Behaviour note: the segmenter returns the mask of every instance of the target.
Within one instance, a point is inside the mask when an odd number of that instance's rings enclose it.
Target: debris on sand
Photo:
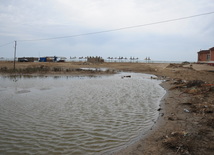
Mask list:
[[[189,89],[185,89],[184,93],[192,94],[196,94],[208,91],[212,91],[213,89],[211,84],[205,84],[205,82],[200,80],[185,81],[178,79],[172,83],[174,85],[168,90],[171,90],[181,88],[187,88]]]
[[[181,64],[177,64],[171,63],[166,67],[169,68],[179,68],[184,66]]]
[[[192,112],[196,113],[205,114],[205,113],[208,114],[214,113],[214,104],[205,102],[201,102],[203,103],[195,103],[191,105]]]
[[[177,84],[177,85],[181,84],[185,84],[186,81],[185,81],[181,79],[177,78],[173,80],[172,84],[175,84],[173,85]]]
[[[194,88],[187,89],[184,91],[185,93],[192,94],[196,94],[201,92],[201,89],[200,89],[193,87]]]
[[[185,100],[178,105],[182,106],[183,111],[183,115],[185,115],[186,119],[181,121],[185,121],[187,123],[181,128],[178,129],[182,131],[176,131],[172,129],[167,131],[165,135],[162,140],[162,143],[164,147],[171,150],[177,154],[185,155],[196,154],[196,155],[201,154],[213,154],[214,148],[214,143],[213,139],[214,135],[214,104],[214,84],[205,83],[204,81],[198,80],[185,81],[180,79],[174,79],[172,83],[173,86],[169,89],[172,90],[177,89],[182,92],[178,97],[182,97],[181,94],[186,94],[191,97],[187,100]],[[174,122],[178,122],[180,120],[173,115],[168,115],[167,119]],[[189,126],[195,126],[194,130]],[[191,118],[191,116],[195,118]]]
[[[189,113],[190,111],[188,109],[184,109],[184,113],[185,112]]]
[[[214,128],[214,118],[212,119],[208,119],[206,123],[206,125],[212,128],[213,130]]]
[[[174,131],[172,132],[168,135],[165,136],[163,140],[163,145],[168,148],[174,150],[176,153],[187,154],[187,155],[190,154],[189,151],[191,149],[189,145],[187,144],[190,142],[188,136],[189,138],[189,133],[185,131]]]
[[[123,79],[124,78],[131,78],[131,75],[128,75],[120,77]]]
[[[178,88],[185,88],[186,86],[186,84],[180,84],[173,86],[168,90],[172,90]]]
[[[199,80],[191,80],[193,81],[188,81],[186,84],[186,85],[188,88],[193,87],[201,87],[203,83],[204,84],[206,82]]]
[[[159,79],[156,77],[152,76],[149,78],[154,79]]]

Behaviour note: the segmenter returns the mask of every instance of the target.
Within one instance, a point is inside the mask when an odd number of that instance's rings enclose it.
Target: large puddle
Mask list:
[[[158,116],[159,103],[165,92],[163,88],[159,86],[160,81],[150,79],[150,75],[134,73],[123,73],[110,76],[92,77],[70,77],[66,76],[56,77],[15,77],[6,77],[0,76],[0,154],[76,154],[104,154],[125,146],[130,144],[146,133],[151,127]],[[131,77],[120,78],[125,75],[131,75]]]

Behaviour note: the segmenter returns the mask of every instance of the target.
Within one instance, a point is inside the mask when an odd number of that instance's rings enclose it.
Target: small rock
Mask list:
[[[157,108],[157,111],[161,111],[162,109],[163,108],[159,108],[158,110]]]

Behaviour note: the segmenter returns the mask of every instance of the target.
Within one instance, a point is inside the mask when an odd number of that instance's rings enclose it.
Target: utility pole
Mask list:
[[[15,68],[16,56],[16,51],[17,41],[15,41],[14,52],[14,72],[16,68],[16,66]]]

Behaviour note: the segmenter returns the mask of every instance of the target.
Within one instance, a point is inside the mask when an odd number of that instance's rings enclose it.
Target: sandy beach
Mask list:
[[[160,155],[183,154],[188,155],[192,154],[201,155],[210,155],[214,153],[214,72],[214,67],[203,64],[188,64],[184,65],[180,64],[173,64],[137,63],[113,63],[115,62],[94,64],[83,62],[69,62],[61,63],[17,62],[15,73],[14,70],[14,66],[13,62],[0,62],[0,72],[2,75],[9,74],[34,74],[56,75],[60,74],[67,75],[81,75],[94,76],[104,74],[113,74],[119,71],[146,73],[155,75],[160,79],[164,81],[161,85],[167,92],[161,102],[159,111],[160,113],[158,119],[147,135],[137,142],[123,149],[113,153],[116,155],[139,155],[143,154],[148,155]],[[95,70],[84,70],[81,68],[95,68]],[[99,70],[99,68],[108,68],[105,71]]]

